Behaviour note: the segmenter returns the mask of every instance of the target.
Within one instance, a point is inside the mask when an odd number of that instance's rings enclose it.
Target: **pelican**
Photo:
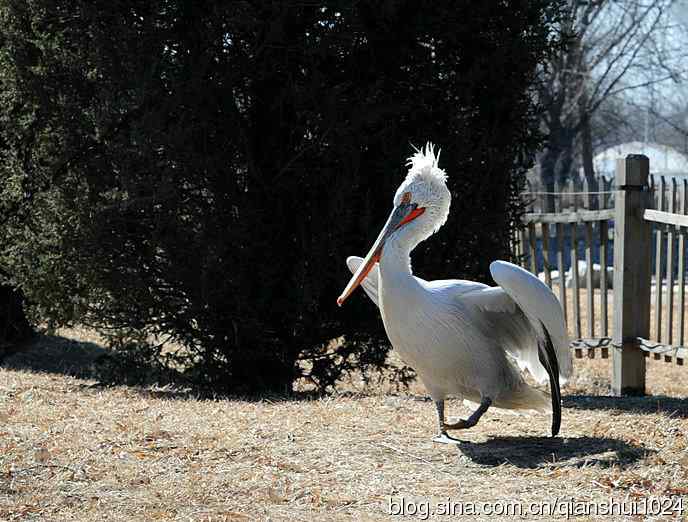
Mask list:
[[[349,256],[347,264],[353,276],[336,302],[341,305],[359,285],[379,308],[387,336],[402,360],[414,369],[435,403],[440,433],[432,440],[443,443],[460,442],[447,434],[447,430],[472,428],[490,407],[552,413],[551,434],[557,436],[561,423],[560,385],[572,374],[572,362],[562,309],[556,297],[544,283],[524,269],[505,261],[495,261],[490,264],[491,277],[501,286],[491,287],[481,283],[463,280],[444,280],[426,281],[413,275],[410,260],[411,251],[440,228],[448,217],[451,195],[446,185],[446,172],[438,166],[439,154],[429,142],[409,158],[407,175],[394,196],[392,212],[365,258]],[[470,417],[451,423],[445,422],[444,401],[450,395],[478,405]],[[549,381],[550,394],[529,385],[523,377],[526,370],[540,384]]]

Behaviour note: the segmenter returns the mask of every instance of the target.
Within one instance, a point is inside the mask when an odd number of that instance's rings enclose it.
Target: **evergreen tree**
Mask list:
[[[238,1],[234,2],[33,0],[25,2],[0,0],[0,223],[0,264],[26,294],[35,316],[58,323],[83,322],[131,341],[122,343],[144,351],[152,333],[183,346],[175,361],[189,379],[217,390],[285,390],[304,372],[320,387],[328,387],[353,366],[383,366],[387,347],[377,311],[363,298],[340,310],[334,301],[349,277],[344,261],[349,254],[363,254],[387,214],[412,146],[430,140],[442,147],[441,166],[447,170],[454,203],[448,224],[413,257],[420,275],[487,279],[489,261],[509,256],[508,239],[520,208],[514,194],[540,143],[532,87],[536,67],[551,47],[552,1],[455,2],[451,1],[315,2]],[[161,356],[159,347],[147,347],[152,357]],[[343,336],[345,341],[335,350],[331,341]]]

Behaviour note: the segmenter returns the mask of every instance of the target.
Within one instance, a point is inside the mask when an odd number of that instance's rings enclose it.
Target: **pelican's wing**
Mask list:
[[[496,261],[490,264],[490,271],[494,279],[516,304],[528,319],[532,326],[538,339],[539,347],[532,347],[531,352],[526,353],[527,347],[522,347],[516,355],[517,358],[527,361],[529,369],[536,366],[534,359],[536,358],[552,377],[552,370],[556,369],[559,377],[563,382],[571,376],[573,369],[572,360],[563,312],[560,303],[548,286],[523,268],[504,261]],[[543,373],[530,371],[536,378]]]
[[[379,266],[379,262],[375,264],[361,284],[365,292],[372,301],[379,307],[378,296]],[[352,273],[356,272],[358,268],[364,260],[363,258],[356,256],[349,256],[346,261],[348,267]]]
[[[528,318],[512,298],[500,287],[486,287],[463,294],[459,299],[464,313],[469,321],[513,357],[521,370],[528,370],[533,377],[540,383],[548,382],[548,373],[541,363],[538,356],[537,335]]]
[[[560,380],[564,381],[572,374],[572,360],[561,307],[557,299],[548,287],[536,277],[518,266],[502,261],[495,261],[490,266],[491,275],[501,287],[489,288],[470,292],[460,299],[465,304],[470,304],[476,316],[476,323],[485,322],[480,326],[497,342],[515,358],[521,368],[527,368],[536,380],[542,382],[549,380],[552,405],[552,436],[559,432],[561,421],[561,405]]]
[[[521,369],[528,369],[537,380],[543,382],[547,381],[547,373],[538,360],[535,333],[524,313],[501,287],[490,287],[481,283],[463,280],[441,280],[427,282],[424,286],[430,292],[436,295],[437,301],[451,304],[456,320],[456,329],[473,348],[480,347],[481,338],[470,338],[471,333],[478,332],[509,353],[516,361]]]
[[[421,280],[428,291],[435,293],[446,293],[452,295],[452,297],[457,298],[469,293],[480,290],[491,288],[482,283],[466,280],[435,280],[427,282],[423,280]]]

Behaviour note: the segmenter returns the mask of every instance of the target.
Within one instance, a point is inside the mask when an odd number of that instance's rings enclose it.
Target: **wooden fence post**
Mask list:
[[[648,191],[649,159],[643,155],[630,155],[623,159],[617,159],[616,180],[614,239],[614,309],[612,394],[617,395],[643,395],[645,391],[645,356],[639,345],[638,338],[650,338],[650,294],[651,272],[650,250],[651,240],[651,225],[645,221],[643,215],[649,199]]]

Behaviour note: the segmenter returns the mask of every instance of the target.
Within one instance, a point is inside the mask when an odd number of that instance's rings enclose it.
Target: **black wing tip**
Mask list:
[[[538,343],[538,356],[540,361],[548,372],[552,405],[552,437],[556,437],[559,432],[561,424],[561,395],[559,379],[559,369],[558,362],[550,335],[544,324],[540,322],[544,335],[544,343]]]

